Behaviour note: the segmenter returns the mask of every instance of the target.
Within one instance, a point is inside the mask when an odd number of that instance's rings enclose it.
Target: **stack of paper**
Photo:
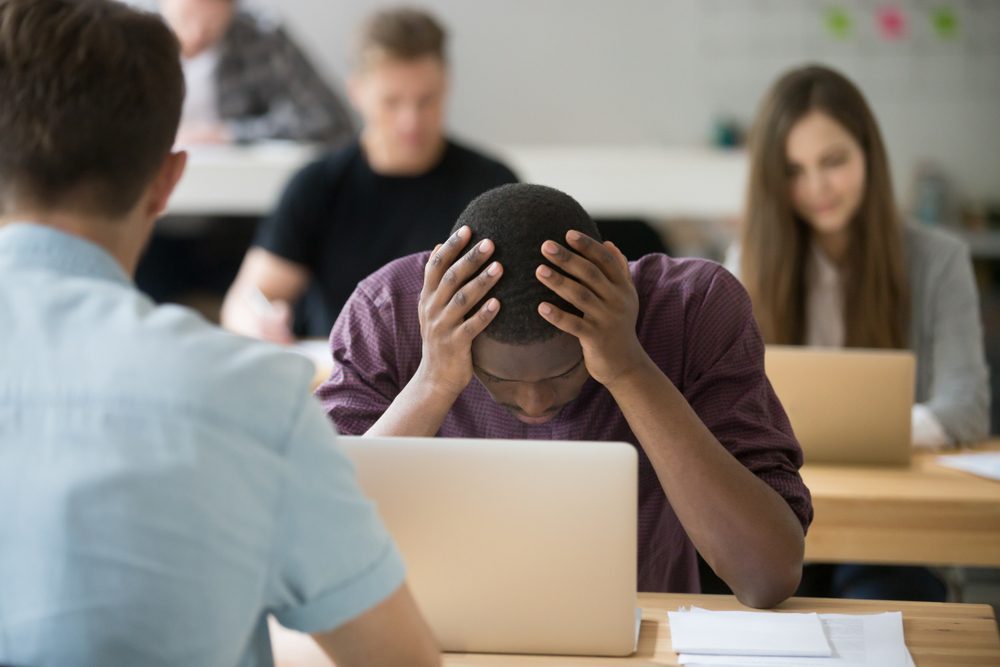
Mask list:
[[[891,612],[873,615],[799,614],[764,612],[717,612],[695,608],[668,613],[673,649],[679,656],[680,664],[692,667],[913,667],[913,661],[905,646],[901,612]]]
[[[981,452],[981,453],[939,456],[937,460],[939,464],[972,473],[989,479],[1000,480],[1000,452]]]
[[[326,340],[313,339],[299,340],[288,348],[288,349],[301,355],[311,360],[317,367],[328,366],[331,362],[331,352],[329,344]]]

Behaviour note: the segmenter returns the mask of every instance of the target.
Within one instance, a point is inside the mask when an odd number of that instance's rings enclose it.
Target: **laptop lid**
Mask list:
[[[915,358],[909,351],[815,348],[787,346],[767,346],[765,357],[766,373],[791,422],[795,434],[802,447],[806,463],[909,465],[911,451],[911,411],[914,393]]]
[[[624,443],[385,437],[342,437],[339,441],[355,465],[362,488],[375,502],[406,561],[408,582],[443,651],[625,656],[634,651],[636,635],[636,571],[637,455],[633,446]]]

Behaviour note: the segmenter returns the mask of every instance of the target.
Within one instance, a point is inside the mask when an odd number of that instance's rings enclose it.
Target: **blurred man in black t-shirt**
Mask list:
[[[222,324],[237,332],[281,342],[292,340],[292,309],[303,298],[295,333],[326,337],[341,308],[360,280],[397,257],[433,248],[472,199],[495,186],[516,181],[514,173],[504,165],[445,137],[444,116],[448,82],[444,30],[432,16],[417,10],[395,9],[376,13],[362,28],[349,87],[350,100],[363,118],[363,129],[358,140],[306,166],[293,177],[273,214],[263,222],[223,306]]]

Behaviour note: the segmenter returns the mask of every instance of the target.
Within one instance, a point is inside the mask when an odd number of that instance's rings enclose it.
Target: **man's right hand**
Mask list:
[[[496,261],[483,268],[495,249],[491,240],[484,239],[460,256],[472,236],[468,226],[462,226],[442,245],[437,246],[425,266],[424,281],[418,305],[422,340],[422,360],[416,375],[425,387],[443,395],[457,398],[471,380],[473,373],[471,354],[471,343],[497,315],[501,304],[496,298],[491,298],[469,317],[470,312],[496,283],[502,274],[502,266]]]
[[[292,331],[293,310],[290,304],[283,300],[269,301],[269,307],[265,310],[261,310],[252,314],[252,325],[255,329],[252,336],[276,343],[288,345],[295,342],[295,337]]]
[[[221,313],[221,324],[233,332],[282,344],[294,343],[292,328],[293,311],[292,304],[298,300],[305,291],[310,278],[310,272],[303,266],[285,259],[259,247],[253,247],[248,250],[235,280],[226,294]]]

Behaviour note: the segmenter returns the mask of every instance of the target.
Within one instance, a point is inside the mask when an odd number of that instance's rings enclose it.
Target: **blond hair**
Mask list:
[[[361,72],[386,59],[413,61],[429,55],[445,63],[447,32],[432,15],[422,10],[408,7],[400,7],[378,11],[370,16],[360,29],[356,41],[354,67]]]

